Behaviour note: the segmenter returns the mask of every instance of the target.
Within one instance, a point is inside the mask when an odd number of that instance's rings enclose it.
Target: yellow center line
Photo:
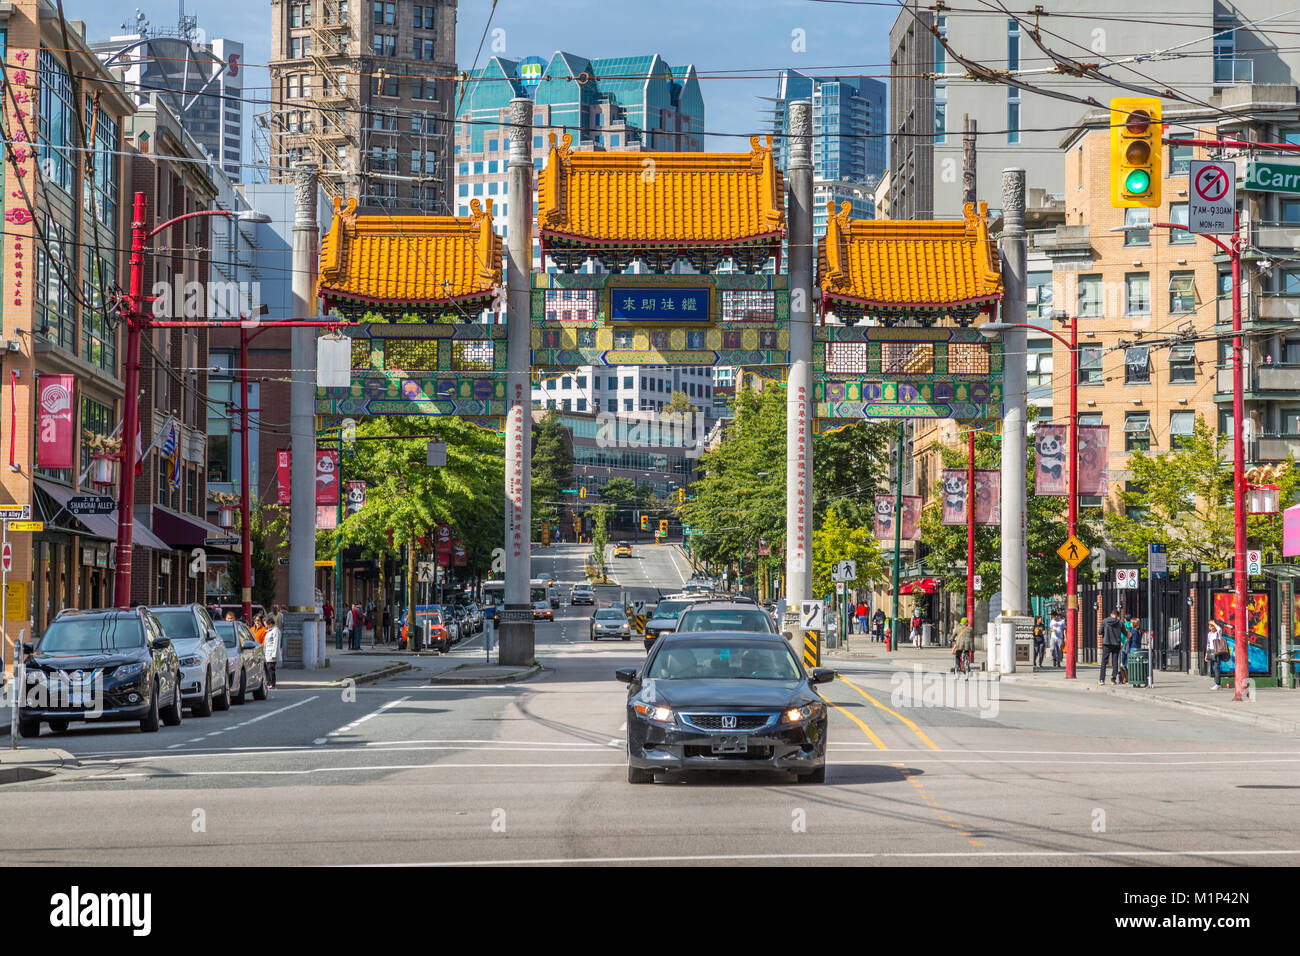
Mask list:
[[[955,821],[953,817],[942,811],[933,798],[925,793],[923,786],[915,774],[904,771],[906,778],[926,803],[929,808],[935,812],[936,816],[948,826],[957,831],[960,836],[967,838],[969,844],[977,847],[984,846],[981,842],[973,839],[970,831],[966,831],[962,825]],[[896,762],[892,766],[901,770],[904,768],[904,764]]]
[[[883,750],[888,749],[881,739],[860,719],[849,711],[827,699],[823,698],[828,705],[839,711],[855,723],[879,749]]]
[[[937,751],[941,750],[919,727],[915,722],[884,705],[842,675],[837,675],[837,680],[852,688],[876,707],[892,715],[914,732],[923,743],[931,749]]]

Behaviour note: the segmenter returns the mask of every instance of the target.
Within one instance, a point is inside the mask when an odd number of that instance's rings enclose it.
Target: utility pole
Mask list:
[[[1028,611],[1026,521],[1026,365],[1024,359],[1027,349],[1025,325],[1027,314],[1026,283],[1027,254],[1025,224],[1025,170],[1021,168],[1003,169],[1002,190],[1003,229],[1002,246],[1003,295],[1000,320],[1008,327],[1003,335],[1004,352],[1003,427],[1001,455],[1001,546],[1002,614],[1006,616],[1022,616]],[[1001,670],[1015,672],[1014,640],[1003,640],[1001,644]]]
[[[800,603],[813,597],[810,552],[812,516],[812,446],[810,413],[812,397],[813,170],[811,152],[812,102],[802,100],[789,103],[790,151],[789,176],[789,212],[790,366],[786,400],[787,422],[786,459],[786,526],[787,612],[783,630],[789,630],[797,648],[804,641],[799,617]]]
[[[509,205],[506,262],[508,346],[506,383],[507,397],[505,491],[506,528],[505,591],[499,646],[499,662],[504,665],[532,664],[535,654],[533,621],[530,602],[531,554],[531,344],[532,203],[532,101],[521,96],[511,100],[508,109],[509,133],[508,185]]]
[[[963,203],[977,203],[976,137],[977,122],[969,118],[969,114],[963,114],[963,174],[962,185]]]
[[[894,548],[892,573],[893,593],[893,611],[890,638],[886,650],[896,650],[901,640],[900,619],[899,613],[900,607],[901,542],[903,468],[904,464],[904,421],[900,419],[898,424],[897,447],[897,469],[895,477],[896,494],[893,519],[894,525]]]
[[[315,417],[315,351],[316,329],[296,326],[291,334],[291,388],[290,392],[291,466],[289,609],[285,621],[285,665],[301,662],[305,670],[320,667],[318,627],[314,595],[315,561],[315,472],[316,466]],[[295,217],[292,234],[292,307],[295,317],[318,316],[316,293],[319,258],[316,166],[308,164],[295,167]]]

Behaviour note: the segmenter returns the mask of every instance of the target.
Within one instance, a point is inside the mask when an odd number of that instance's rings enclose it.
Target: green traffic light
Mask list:
[[[1140,169],[1130,170],[1125,179],[1125,191],[1131,195],[1140,195],[1149,191],[1151,182],[1150,174],[1145,170]]]

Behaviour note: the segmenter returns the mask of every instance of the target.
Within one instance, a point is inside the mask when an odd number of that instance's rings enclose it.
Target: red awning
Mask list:
[[[900,589],[900,594],[911,594],[919,592],[930,594],[934,592],[939,583],[938,579],[930,578],[925,578],[902,585]]]

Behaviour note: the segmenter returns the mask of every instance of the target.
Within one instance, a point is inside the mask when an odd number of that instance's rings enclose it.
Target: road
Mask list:
[[[537,654],[549,670],[535,680],[507,686],[430,686],[428,676],[484,653],[476,640],[441,658],[421,658],[416,670],[346,696],[338,690],[278,689],[271,698],[147,736],[120,724],[40,738],[77,755],[81,769],[49,780],[4,786],[0,862],[7,864],[118,864],[148,859],[163,864],[391,864],[568,862],[1024,864],[1294,864],[1300,856],[1292,825],[1300,748],[1293,738],[1122,698],[1017,686],[1000,687],[994,716],[968,706],[907,706],[896,697],[896,673],[883,666],[849,663],[823,693],[832,704],[828,778],[823,786],[794,785],[787,776],[702,775],[638,788],[625,783],[622,687],[612,673],[644,659],[636,641],[590,642],[586,625],[591,609],[562,607],[556,622],[537,625]],[[622,585],[675,589],[690,570],[668,547],[646,545],[614,565]],[[584,548],[574,545],[538,549],[533,570],[576,581]],[[1249,812],[1226,812],[1246,796]]]

